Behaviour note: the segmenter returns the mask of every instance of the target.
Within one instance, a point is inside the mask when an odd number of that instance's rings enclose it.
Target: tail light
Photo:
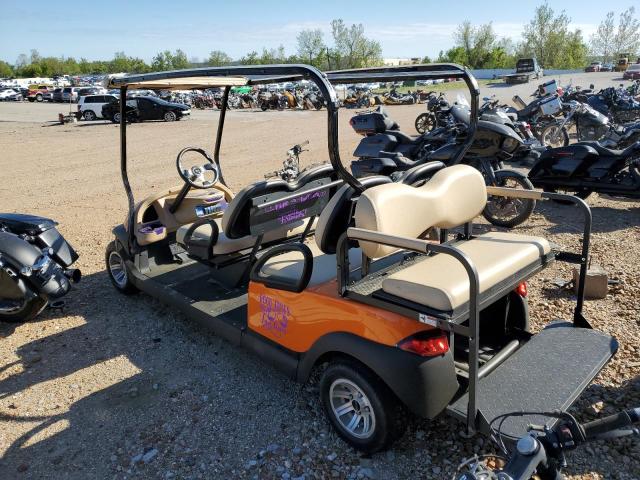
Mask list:
[[[526,282],[521,282],[514,290],[518,295],[524,298],[527,297],[528,293],[528,289],[527,284]]]
[[[449,350],[448,337],[444,334],[434,335],[430,332],[427,332],[429,336],[425,336],[423,332],[401,341],[398,345],[400,349],[425,357],[433,357],[445,354]]]

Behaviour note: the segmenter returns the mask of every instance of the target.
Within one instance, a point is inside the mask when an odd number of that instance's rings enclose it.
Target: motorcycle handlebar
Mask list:
[[[611,431],[620,429],[631,425],[640,422],[640,407],[637,407],[608,416],[604,418],[582,424],[582,428],[586,439],[589,440],[597,439],[598,437]]]

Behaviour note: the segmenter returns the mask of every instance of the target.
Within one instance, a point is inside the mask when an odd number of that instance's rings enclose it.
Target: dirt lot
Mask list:
[[[181,315],[145,295],[124,298],[113,290],[104,271],[104,250],[111,237],[110,229],[124,218],[126,205],[118,167],[118,126],[100,122],[63,126],[49,124],[61,106],[0,104],[0,210],[48,215],[61,222],[60,230],[78,250],[84,279],[70,295],[64,312],[47,311],[32,323],[0,328],[0,478],[118,479],[131,478],[379,478],[449,478],[460,460],[476,451],[496,451],[480,438],[466,440],[459,436],[460,425],[445,417],[430,422],[413,420],[402,440],[390,451],[364,459],[335,436],[322,415],[315,385],[298,386],[258,359],[195,326]],[[585,420],[640,404],[640,274],[640,205],[596,196],[588,200],[594,212],[592,260],[622,282],[603,300],[586,302],[586,315],[596,328],[616,336],[621,346],[618,354],[580,399],[573,410]],[[304,162],[326,161],[326,112],[237,112],[230,112],[221,155],[225,176],[235,190],[279,166],[289,146],[309,138],[311,151],[304,154]],[[130,174],[137,198],[179,182],[174,164],[176,154],[183,146],[198,145],[212,151],[218,112],[195,112],[192,119],[172,124],[158,123],[134,124],[129,129]],[[628,439],[589,447],[570,456],[570,478],[640,479],[640,447]],[[554,318],[571,319],[572,295],[552,282],[570,277],[569,267],[557,263],[530,283],[530,306],[536,330]],[[541,204],[529,222],[517,231],[550,236],[556,243],[577,249],[577,233],[580,223],[571,207]],[[349,158],[358,140],[347,124],[352,111],[340,111],[342,158]],[[391,114],[408,132],[422,106],[390,108]],[[507,99],[517,90],[494,88]]]

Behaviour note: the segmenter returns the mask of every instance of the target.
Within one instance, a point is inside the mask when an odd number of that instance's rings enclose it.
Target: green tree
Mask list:
[[[520,49],[523,56],[534,55],[544,68],[569,68],[583,65],[586,61],[586,47],[583,42],[581,32],[577,30],[573,32],[569,30],[570,18],[563,11],[556,15],[552,8],[546,3],[536,8],[534,17],[525,27],[523,35],[524,41]],[[578,47],[577,42],[581,42],[576,52],[569,52],[568,49]],[[564,65],[566,61],[571,61],[573,65]]]
[[[151,67],[155,71],[170,70],[174,70],[188,68],[189,62],[186,53],[179,49],[172,53],[169,49],[159,53],[153,57]]]
[[[10,64],[4,61],[0,61],[0,78],[4,78],[13,77],[14,73],[13,69]]]
[[[322,31],[318,29],[313,30],[309,29],[300,31],[296,37],[297,43],[297,53],[299,58],[304,62],[321,68],[323,56],[326,49]]]
[[[230,64],[232,60],[231,57],[224,52],[219,50],[215,50],[210,52],[207,62],[208,65],[216,67],[219,66],[224,66]]]
[[[364,35],[364,28],[362,24],[353,24],[348,28],[342,19],[338,19],[331,22],[333,41],[334,39],[334,46],[330,54],[331,63],[330,68],[334,69],[343,68],[358,68],[379,65],[382,63],[382,49],[379,42],[368,38]]]
[[[635,55],[638,51],[640,47],[640,22],[635,17],[635,8],[630,6],[627,10],[620,14],[618,28],[613,40],[613,52],[617,55],[624,53],[628,53]]]
[[[462,58],[462,63],[473,68],[485,68],[492,57],[492,51],[495,47],[496,37],[491,23],[474,27],[468,20],[459,25],[457,29],[454,33],[454,38],[456,45],[464,50],[464,55]]]
[[[591,51],[592,55],[601,57],[604,63],[610,62],[614,54],[615,25],[614,22],[614,12],[608,12],[604,20],[600,23],[596,32],[591,36],[590,43]]]

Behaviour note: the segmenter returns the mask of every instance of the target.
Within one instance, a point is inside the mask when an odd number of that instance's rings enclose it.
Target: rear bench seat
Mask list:
[[[449,229],[472,221],[485,207],[487,195],[484,179],[476,169],[466,165],[456,165],[438,171],[429,182],[419,188],[395,183],[376,186],[363,192],[356,206],[355,219],[356,227],[405,238],[419,238],[428,228],[435,227]],[[382,290],[386,293],[440,311],[451,311],[469,302],[469,278],[462,264],[451,255],[438,254],[424,259],[388,276],[382,283]],[[481,295],[497,285],[518,282],[518,273],[544,264],[551,249],[549,244],[544,238],[499,232],[490,232],[470,239],[457,242],[452,245],[466,254],[477,269]],[[397,248],[374,243],[359,241],[364,255],[374,259],[393,253]]]

